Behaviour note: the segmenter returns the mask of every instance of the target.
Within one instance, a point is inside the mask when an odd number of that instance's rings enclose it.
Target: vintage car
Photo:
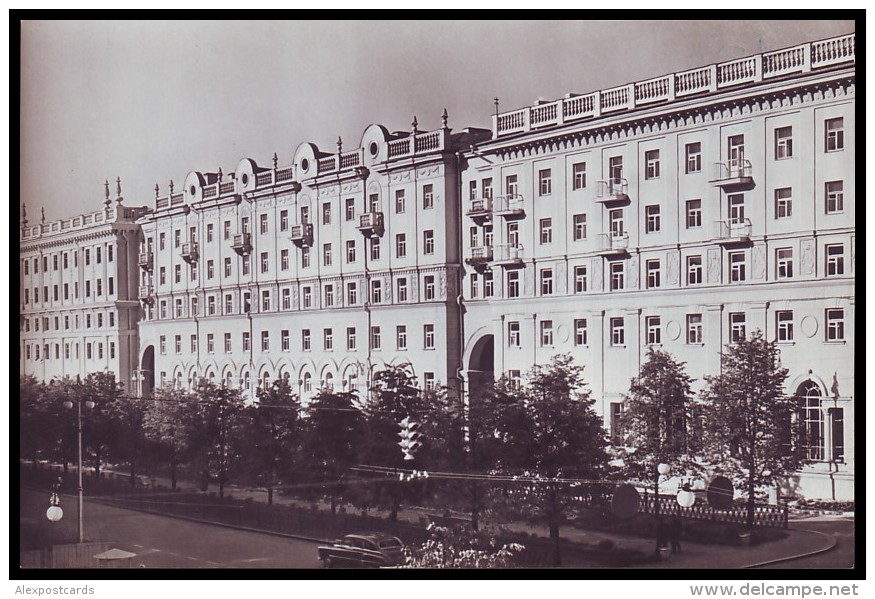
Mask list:
[[[361,533],[347,535],[331,544],[318,547],[318,554],[325,568],[374,568],[400,565],[404,562],[403,544],[398,538],[382,533]]]

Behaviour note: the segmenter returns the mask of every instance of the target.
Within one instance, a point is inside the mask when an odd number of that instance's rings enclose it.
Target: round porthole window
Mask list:
[[[241,178],[241,180],[244,186],[248,184],[248,179],[249,181],[248,174],[244,173]]]
[[[196,193],[196,188],[193,184],[190,188],[190,195],[194,196]]]
[[[369,146],[369,151],[372,156],[375,157],[377,156],[379,148],[378,149],[378,145],[376,142],[372,142]]]
[[[301,168],[304,172],[308,171],[309,167],[309,163],[308,159],[305,158],[301,160]]]

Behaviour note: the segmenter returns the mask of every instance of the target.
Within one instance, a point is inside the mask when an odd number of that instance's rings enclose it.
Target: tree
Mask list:
[[[243,405],[241,390],[218,386],[206,379],[201,379],[195,392],[194,414],[187,432],[195,464],[202,473],[202,489],[206,491],[210,481],[215,481],[219,486],[219,496],[223,498],[225,485],[230,481],[241,453],[241,447],[238,443]]]
[[[152,400],[148,402],[143,418],[143,429],[146,439],[151,442],[154,450],[168,463],[170,470],[171,486],[174,491],[177,487],[178,468],[188,457],[191,441],[189,437],[189,428],[194,425],[194,416],[195,398],[187,391],[168,386],[155,389]]]
[[[342,488],[342,480],[351,466],[360,463],[360,440],[365,432],[362,413],[357,406],[358,398],[354,392],[335,392],[324,388],[320,393],[313,398],[304,412],[308,415],[304,429],[302,448],[302,463],[306,465],[308,473],[322,491],[322,495],[329,497],[332,515],[336,513],[337,500]]]
[[[247,450],[243,453],[244,469],[254,481],[265,486],[268,491],[268,503],[273,504],[273,493],[276,486],[290,480],[296,460],[300,434],[299,418],[300,403],[296,394],[292,393],[288,378],[276,379],[269,389],[259,388],[257,392],[258,402],[245,408],[243,415],[241,437]]]
[[[693,395],[691,389],[692,378],[684,371],[685,363],[678,362],[667,352],[650,348],[638,376],[633,378],[625,403],[625,411],[621,421],[625,445],[632,449],[624,454],[624,462],[630,476],[643,477],[653,476],[659,463],[666,462],[678,471],[695,470],[699,468],[694,456],[700,447],[700,440],[693,434],[694,412]]]
[[[515,485],[507,495],[509,508],[532,514],[547,522],[554,545],[553,565],[561,565],[559,532],[567,509],[575,496],[599,493],[600,485],[588,484],[581,490],[557,479],[576,478],[591,481],[604,479],[608,473],[607,441],[601,418],[593,409],[593,403],[582,377],[583,367],[574,364],[570,354],[555,355],[549,365],[537,365],[530,370],[525,387],[518,387],[505,379],[499,380],[486,408],[493,414],[484,425],[497,447],[492,450],[498,458],[494,468],[498,472],[525,476],[529,483]]]
[[[782,477],[797,469],[801,465],[800,455],[792,450],[798,439],[791,425],[795,404],[794,398],[784,395],[783,384],[787,377],[787,369],[780,366],[778,349],[775,342],[767,342],[758,329],[749,337],[727,347],[721,358],[721,375],[705,377],[707,386],[702,395],[705,405],[705,438],[709,441],[711,453],[710,460],[730,473],[737,482],[744,481],[747,491],[747,525],[753,526],[756,490],[759,485],[772,484],[776,477]]]
[[[127,441],[127,435],[132,433],[124,428],[122,415],[131,409],[128,400],[123,398],[123,386],[117,381],[113,372],[95,372],[87,375],[81,385],[78,401],[89,400],[94,401],[94,407],[87,411],[83,405],[83,437],[84,451],[89,451],[92,457],[95,477],[99,477],[101,465],[113,457],[119,457],[125,452],[119,448]]]
[[[453,569],[465,569],[469,568],[484,569],[497,569],[510,567],[512,558],[525,549],[523,545],[513,543],[499,546],[494,536],[485,532],[460,528],[445,528],[431,524],[428,529],[430,537],[420,547],[406,548],[406,568]]]

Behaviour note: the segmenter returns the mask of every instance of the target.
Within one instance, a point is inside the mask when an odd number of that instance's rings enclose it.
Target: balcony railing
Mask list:
[[[524,198],[520,195],[513,194],[513,195],[494,197],[493,206],[493,213],[499,216],[510,217],[519,217],[525,215],[524,204]]]
[[[509,267],[522,266],[524,257],[523,247],[518,244],[502,244],[493,246],[493,256],[492,263],[499,266]]]
[[[743,159],[714,163],[713,178],[710,182],[714,185],[722,187],[728,187],[749,185],[753,184],[752,170],[752,166],[749,160]]]
[[[485,269],[494,257],[493,246],[479,246],[471,248],[471,256],[466,259],[466,263],[478,270]]]
[[[138,260],[138,264],[140,268],[146,271],[150,272],[153,270],[154,262],[154,257],[152,251],[144,251],[139,253]]]
[[[293,225],[290,230],[291,232],[291,241],[300,247],[305,246],[312,246],[313,240],[313,225],[309,223]]]
[[[713,93],[742,84],[756,83],[778,77],[796,73],[805,73],[838,65],[855,63],[855,33],[810,43],[671,74],[660,77],[587,94],[568,94],[565,98],[550,102],[539,101],[537,104],[493,116],[493,138],[529,131],[582,119],[598,117],[603,114],[628,110],[661,102],[669,102],[692,95]]]
[[[151,305],[154,301],[154,290],[152,285],[140,285],[139,288],[139,293],[138,297],[143,303]]]
[[[232,249],[240,255],[248,255],[252,248],[251,243],[251,233],[242,233],[240,234],[234,234],[232,241]]]
[[[493,204],[492,198],[483,198],[479,199],[475,199],[470,201],[469,209],[466,212],[467,216],[473,219],[486,219],[490,218],[492,214]]]
[[[383,235],[384,231],[384,221],[382,212],[370,212],[361,214],[358,228],[365,237],[379,237]]]
[[[182,244],[182,251],[181,253],[183,258],[186,262],[191,263],[197,261],[198,257],[198,251],[199,247],[197,242],[188,242]]]
[[[602,203],[617,202],[629,202],[628,189],[628,181],[624,178],[613,178],[606,180],[599,180],[597,184],[597,193],[594,201]]]
[[[629,236],[627,231],[617,231],[613,232],[600,234],[600,242],[599,251],[603,254],[623,254],[628,253],[629,243]]]
[[[746,243],[750,241],[752,226],[750,219],[746,218],[742,219],[729,219],[721,220],[716,222],[717,226],[716,236],[719,243],[723,244]]]

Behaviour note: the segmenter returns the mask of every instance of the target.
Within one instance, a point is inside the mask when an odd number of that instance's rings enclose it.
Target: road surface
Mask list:
[[[821,520],[805,520],[791,521],[790,525],[792,529],[813,531],[831,536],[837,541],[836,547],[827,552],[811,556],[759,567],[756,569],[845,569],[854,567],[856,554],[855,549],[855,524],[852,518],[845,519]]]

